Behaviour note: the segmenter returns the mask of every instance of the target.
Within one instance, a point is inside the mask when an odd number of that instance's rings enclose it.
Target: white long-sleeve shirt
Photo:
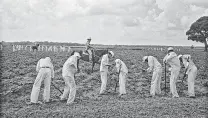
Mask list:
[[[119,59],[117,59],[115,60],[116,64],[116,68],[118,73],[119,71],[120,69],[120,72],[128,73],[128,69],[124,62]]]
[[[106,65],[109,65],[109,61],[108,54],[106,54],[102,56],[100,67],[100,72],[108,72],[108,66]]]
[[[169,53],[164,57],[163,62],[167,62],[171,67],[172,68],[180,68],[181,67],[180,64],[180,60],[178,58],[176,53],[175,52],[171,52]]]
[[[156,71],[157,69],[161,69],[162,66],[161,65],[156,58],[152,56],[148,56],[148,62],[149,68],[146,70],[149,72]]]
[[[187,68],[187,74],[194,65],[195,67],[195,65],[192,60],[190,55],[186,54],[187,55],[182,55],[182,60],[185,67],[186,70]]]
[[[70,56],[64,64],[62,70],[62,75],[63,77],[70,76],[72,75],[70,74],[74,74],[77,70],[77,57],[75,55],[71,55],[73,56]]]
[[[54,78],[54,69],[53,65],[50,60],[49,60],[45,58],[44,59],[40,59],[37,64],[36,69],[37,72],[39,72],[39,70],[43,67],[49,67],[51,70],[51,77]]]

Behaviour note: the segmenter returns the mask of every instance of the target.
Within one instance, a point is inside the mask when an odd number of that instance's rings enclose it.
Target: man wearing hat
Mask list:
[[[195,98],[194,86],[195,80],[197,73],[197,68],[193,62],[191,58],[191,56],[186,54],[187,55],[179,55],[178,57],[181,62],[182,62],[185,67],[186,73],[184,73],[188,75],[188,77],[187,81],[188,83],[188,94],[190,98]]]
[[[109,66],[111,66],[109,63],[109,58],[113,58],[114,57],[114,53],[111,51],[110,50],[107,54],[103,55],[101,61],[100,68],[101,82],[102,82],[101,86],[100,95],[103,95],[104,94],[106,90],[107,78],[108,70]]]
[[[178,58],[176,53],[174,52],[172,47],[169,47],[168,50],[168,54],[164,57],[163,61],[164,63],[168,63],[171,67],[170,69],[169,67],[169,71],[171,71],[170,82],[170,90],[172,94],[172,97],[175,98],[179,97],[179,96],[176,89],[176,83],[179,73],[181,66],[180,67],[180,62]]]
[[[161,83],[162,71],[162,67],[161,65],[155,57],[151,56],[144,56],[142,60],[143,60],[143,63],[148,63],[149,67],[147,70],[147,72],[151,72],[153,71],[152,79],[151,83],[150,94],[152,97],[155,96],[156,92],[157,94],[161,94],[160,83]]]
[[[92,60],[92,53],[91,49],[94,48],[90,45],[91,39],[92,38],[88,38],[85,46],[87,46],[85,48],[85,52],[89,54],[89,60]]]
[[[50,57],[45,57],[47,58],[40,59],[37,64],[36,69],[36,70],[38,73],[38,74],[33,85],[32,91],[31,94],[31,99],[30,97],[31,101],[30,104],[42,104],[42,102],[38,101],[39,94],[40,90],[40,88],[42,81],[44,81],[44,85],[43,100],[46,103],[51,101],[49,101],[50,99],[50,92],[51,78],[54,78],[54,68],[52,62],[51,64],[51,60]]]
[[[73,103],[75,98],[76,92],[76,86],[74,78],[75,73],[78,71],[77,66],[77,60],[81,57],[79,53],[77,52],[75,52],[74,55],[70,56],[64,64],[63,66],[62,73],[63,78],[65,82],[65,86],[63,94],[60,98],[62,99],[60,100],[66,100],[68,96],[67,104],[69,104]]]

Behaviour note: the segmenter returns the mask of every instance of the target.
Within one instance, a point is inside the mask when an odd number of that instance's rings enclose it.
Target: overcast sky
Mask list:
[[[122,44],[155,45],[204,45],[202,44],[187,40],[185,33],[193,22],[200,17],[208,14],[208,0],[0,0],[0,12],[1,17],[0,30],[1,40],[6,41],[41,41],[64,42],[85,43],[88,37],[92,37],[92,44]]]

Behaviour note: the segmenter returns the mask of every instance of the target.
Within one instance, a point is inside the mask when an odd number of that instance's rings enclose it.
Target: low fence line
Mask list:
[[[39,45],[38,47],[38,51],[45,51],[62,52],[68,52],[72,51],[72,49],[80,48],[83,49],[86,47],[84,46],[64,46],[58,45],[60,46],[52,45]],[[167,49],[167,47],[146,47],[140,46],[142,47],[138,46],[139,47],[133,46],[132,47],[126,46],[127,47],[123,46],[119,47],[121,46],[116,47],[118,46],[108,46],[110,47],[104,46],[94,46],[95,49],[119,49],[136,50],[145,50],[162,51],[166,51]],[[12,45],[12,50],[13,52],[22,50],[33,51],[31,47],[35,45]],[[181,50],[191,49],[186,47],[185,48],[181,47],[175,47],[173,46],[175,51],[183,51]],[[205,48],[201,47],[197,47],[193,49],[191,50],[202,50]],[[5,45],[0,44],[0,50],[3,50],[4,46]]]
[[[69,46],[59,46],[45,45],[41,45],[39,46],[38,47],[38,51],[46,51],[61,52],[70,52],[71,51],[71,47]],[[32,45],[12,45],[13,53],[15,51],[24,50],[33,51],[32,47],[34,46]]]

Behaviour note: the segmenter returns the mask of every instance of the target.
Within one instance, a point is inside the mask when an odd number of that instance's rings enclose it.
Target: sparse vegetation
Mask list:
[[[164,72],[163,74],[161,87],[163,92],[162,95],[155,98],[150,98],[149,93],[151,77],[151,74],[142,75],[138,74],[142,68],[147,68],[146,65],[142,64],[142,57],[146,55],[152,55],[158,58],[158,59],[162,64],[162,59],[165,55],[167,53],[163,51],[137,50],[132,50],[128,48],[128,50],[114,49],[115,54],[115,58],[120,58],[125,62],[129,70],[128,78],[126,83],[127,89],[127,95],[121,98],[117,97],[118,93],[114,93],[115,82],[116,76],[108,76],[108,84],[107,86],[109,94],[102,97],[98,96],[101,84],[100,79],[99,67],[97,64],[94,68],[95,72],[91,74],[87,74],[91,71],[91,64],[80,60],[80,73],[76,74],[75,80],[77,85],[76,101],[79,103],[67,107],[66,104],[58,101],[49,104],[37,105],[27,105],[25,101],[29,101],[33,83],[37,74],[35,68],[38,60],[43,57],[50,56],[54,65],[55,73],[54,83],[63,91],[64,83],[61,74],[61,70],[64,63],[70,55],[69,53],[65,52],[57,53],[59,52],[38,52],[22,51],[12,52],[8,44],[1,52],[1,91],[0,89],[1,96],[1,117],[39,117],[37,118],[46,117],[90,117],[88,118],[97,117],[163,117],[182,117],[205,118],[208,113],[207,94],[208,80],[206,52],[192,51],[190,48],[185,51],[176,52],[179,54],[191,54],[198,69],[198,74],[196,80],[196,99],[187,98],[185,97],[187,92],[187,83],[177,83],[177,89],[181,98],[172,99],[170,95],[164,93]],[[57,99],[60,94],[52,85],[51,88],[51,99]],[[38,99],[42,100],[42,88]],[[184,70],[181,70],[181,74],[179,80],[182,78]],[[167,83],[168,90],[169,92],[169,84]],[[167,77],[167,81],[169,82],[169,77]]]

